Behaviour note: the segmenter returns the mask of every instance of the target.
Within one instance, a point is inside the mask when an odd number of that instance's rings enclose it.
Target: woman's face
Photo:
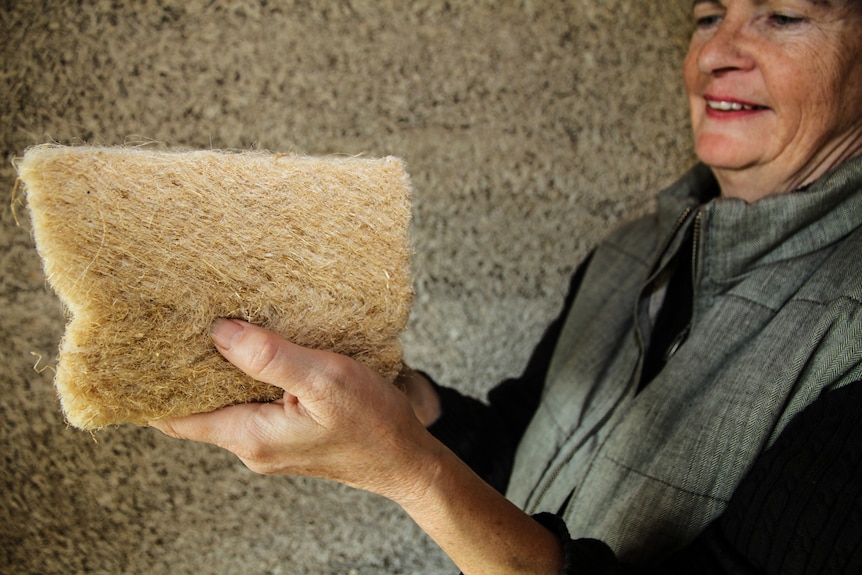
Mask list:
[[[693,9],[696,24],[685,65],[685,79],[698,158],[714,169],[724,195],[753,201],[767,195],[789,191],[810,182],[843,161],[862,152],[862,19],[857,8],[847,8],[844,0],[695,0]]]

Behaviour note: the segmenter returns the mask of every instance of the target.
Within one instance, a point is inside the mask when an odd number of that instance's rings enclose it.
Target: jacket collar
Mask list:
[[[724,290],[740,281],[752,270],[786,260],[808,256],[827,249],[862,225],[862,155],[844,163],[804,189],[792,193],[770,196],[751,204],[735,199],[717,197],[718,186],[709,168],[699,163],[674,185],[660,194],[658,200],[658,218],[663,229],[675,229],[674,234],[680,236],[692,226],[700,228],[696,232],[697,265],[695,281],[699,288],[708,292]],[[666,244],[675,250],[679,243],[672,240]],[[675,225],[685,211],[689,214]]]

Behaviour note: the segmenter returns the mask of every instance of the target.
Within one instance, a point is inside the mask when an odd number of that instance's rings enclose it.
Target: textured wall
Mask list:
[[[693,163],[679,71],[688,31],[687,1],[655,2],[645,0],[340,2],[149,0],[125,9],[110,1],[48,2],[0,0],[0,189],[13,190],[12,160],[30,145],[47,141],[117,144],[154,140],[172,146],[402,156],[413,178],[416,303],[405,343],[408,360],[443,381],[479,396],[498,379],[519,372],[544,325],[558,310],[568,274],[596,241],[619,223],[651,208],[653,194]],[[313,574],[452,573],[452,566],[396,507],[378,498],[321,481],[253,476],[228,454],[211,447],[169,440],[152,430],[125,426],[91,436],[65,427],[53,393],[50,368],[64,324],[63,311],[45,283],[27,228],[26,206],[14,199],[0,214],[0,455],[0,573],[260,573]]]

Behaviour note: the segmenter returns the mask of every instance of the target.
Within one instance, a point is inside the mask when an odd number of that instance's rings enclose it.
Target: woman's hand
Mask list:
[[[251,377],[284,389],[283,399],[270,403],[256,403],[231,406],[209,413],[152,422],[152,426],[173,437],[212,443],[233,452],[253,471],[264,474],[304,475],[330,479],[382,495],[399,502],[417,497],[434,475],[435,456],[442,448],[425,430],[404,393],[370,369],[345,356],[298,346],[265,329],[237,320],[217,320],[210,331],[216,346],[225,358]],[[421,375],[409,371],[405,376],[411,379]],[[425,391],[420,396],[429,401]]]
[[[532,574],[557,574],[563,560],[559,540],[475,475],[464,463],[429,434],[423,425],[437,418],[441,410],[435,389],[421,374],[406,371],[402,381],[406,394],[363,365],[345,356],[300,347],[266,330],[238,320],[218,320],[212,327],[212,337],[218,349],[228,360],[251,377],[284,388],[283,399],[270,403],[236,405],[205,414],[152,422],[152,426],[174,437],[213,443],[234,452],[251,470],[266,474],[292,474],[326,478],[385,496],[399,504],[442,548],[463,572],[471,575]]]

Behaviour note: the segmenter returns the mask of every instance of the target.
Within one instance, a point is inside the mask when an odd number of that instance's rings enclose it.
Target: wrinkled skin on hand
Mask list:
[[[170,436],[215,444],[236,454],[250,470],[263,474],[286,474],[319,477],[376,493],[398,502],[404,502],[420,497],[425,485],[433,480],[436,457],[439,447],[421,423],[403,392],[357,361],[334,353],[300,347],[265,329],[237,320],[218,320],[212,327],[212,339],[225,358],[251,377],[284,389],[284,396],[275,402],[236,405],[208,413],[158,421],[150,424]]]

